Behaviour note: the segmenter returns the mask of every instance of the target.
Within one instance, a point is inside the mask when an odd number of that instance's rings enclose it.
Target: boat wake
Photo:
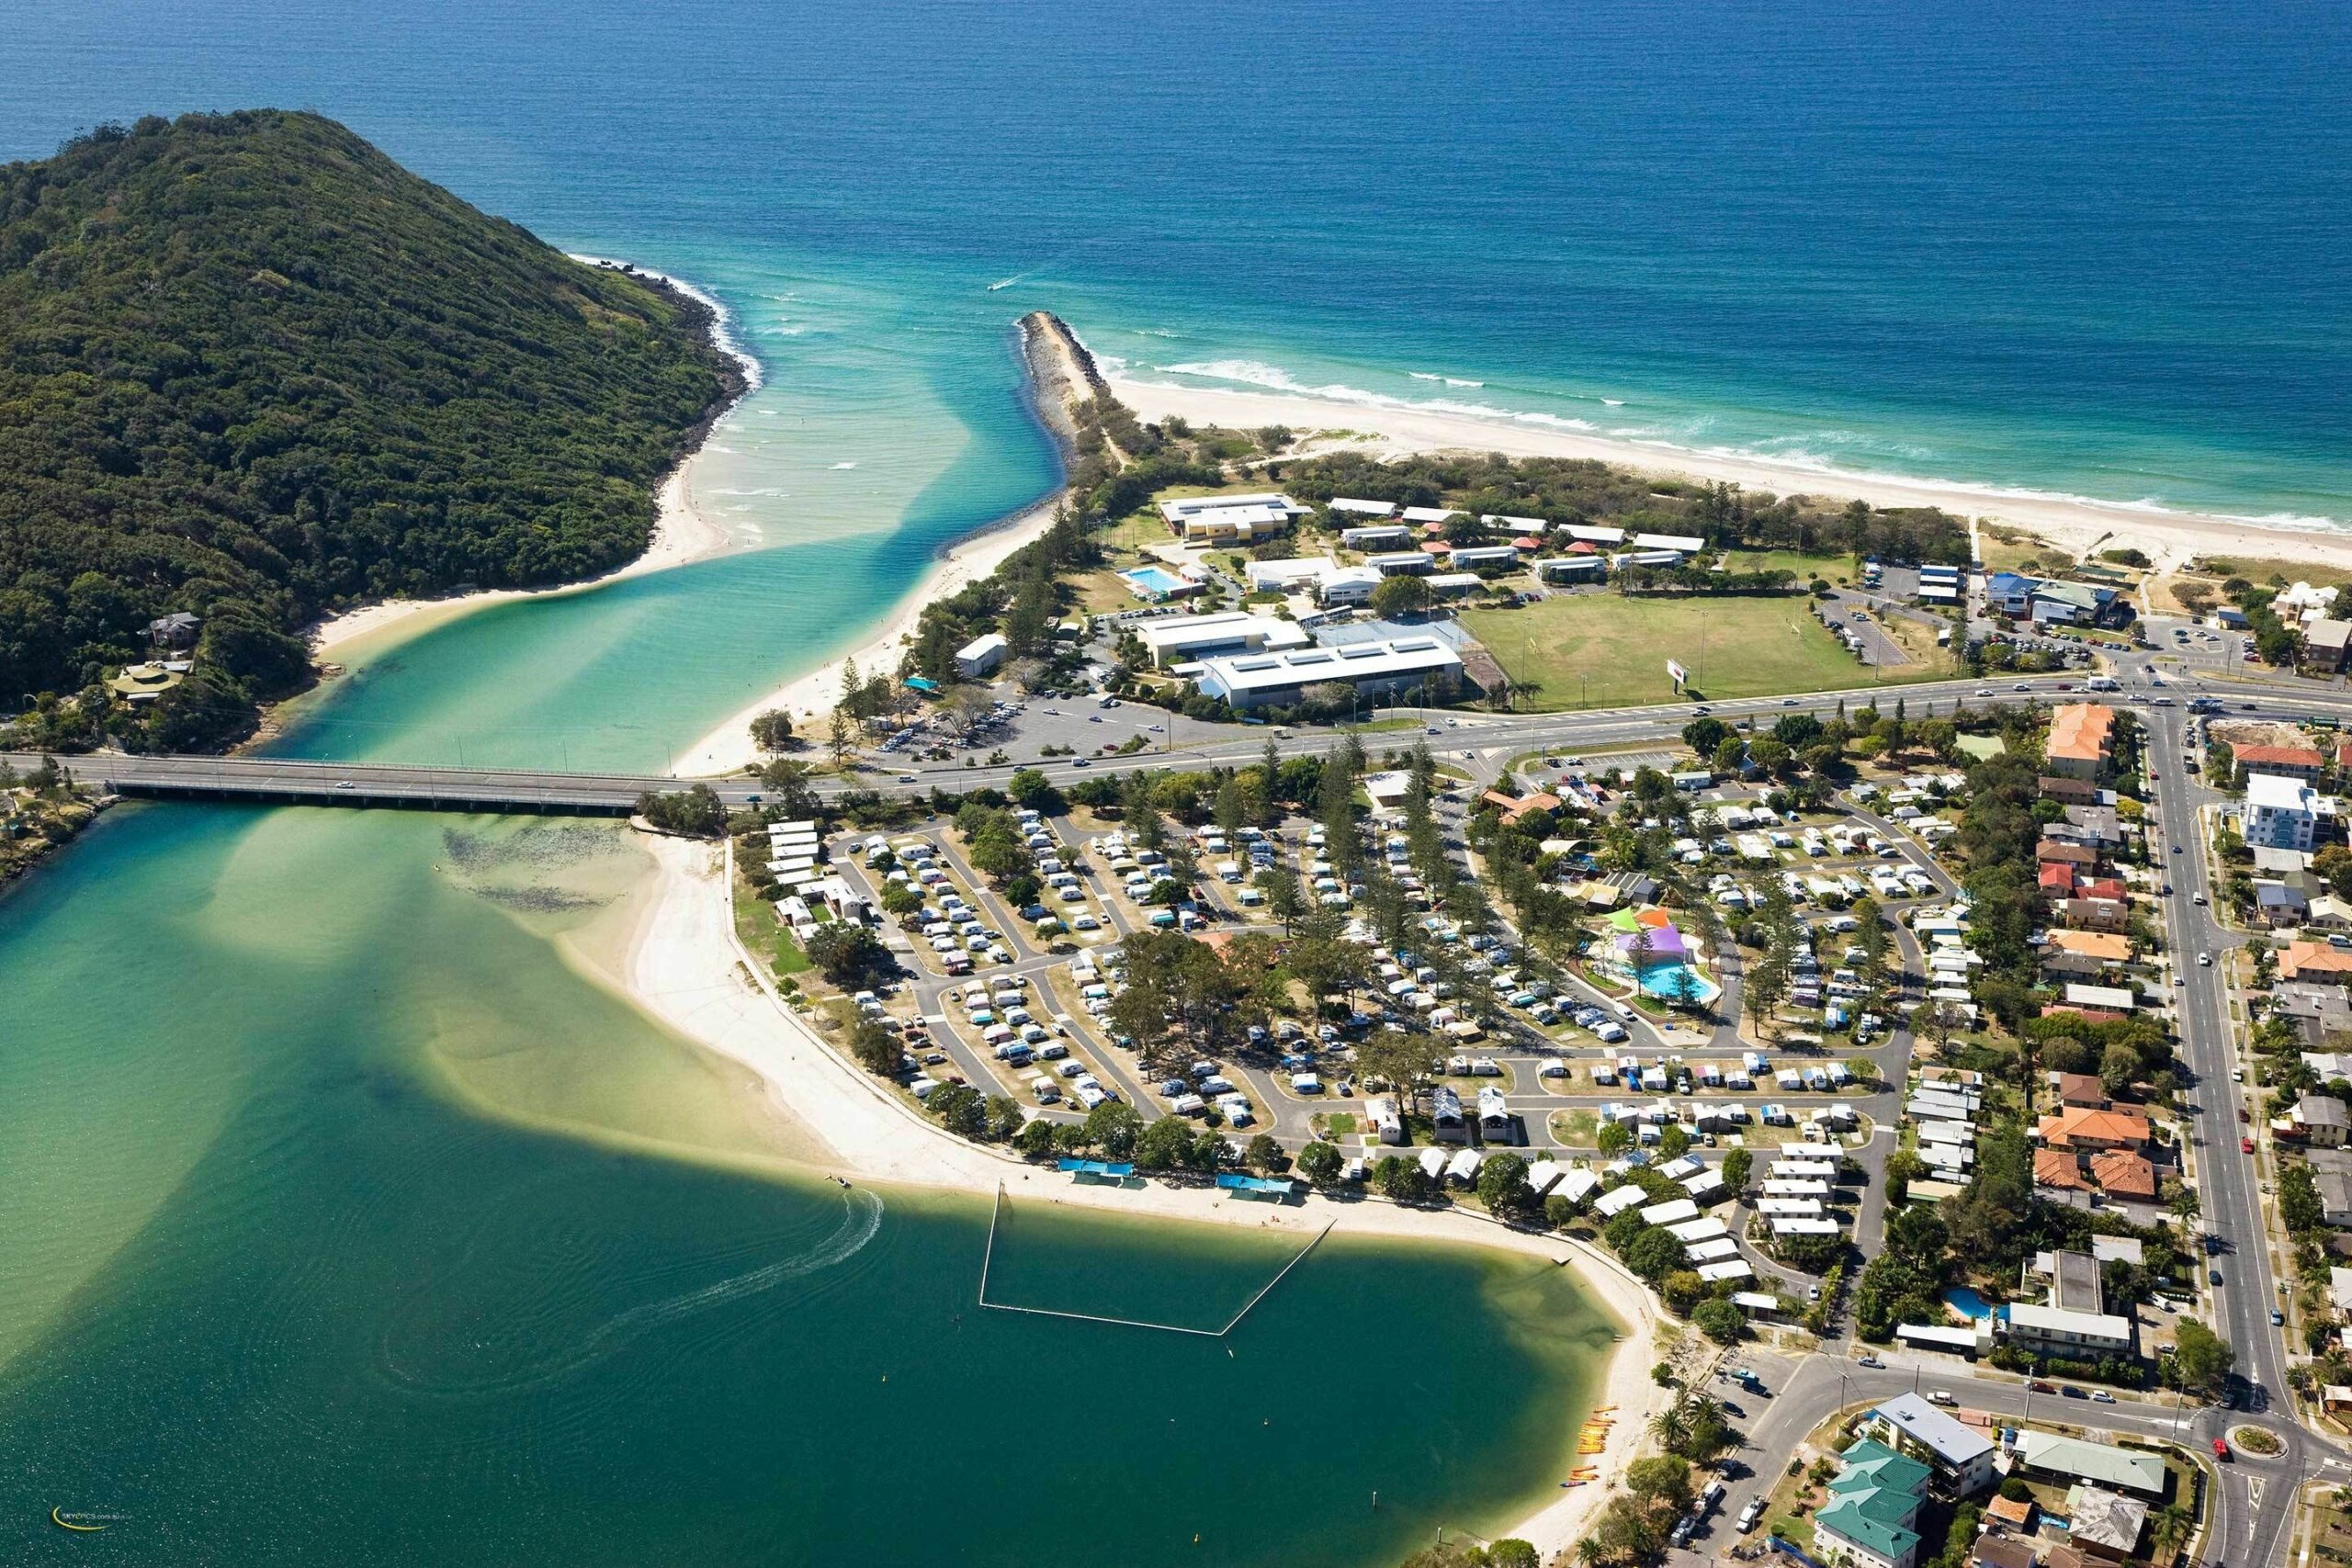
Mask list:
[[[808,1250],[684,1292],[628,1308],[566,1344],[536,1347],[525,1364],[462,1370],[413,1364],[394,1347],[395,1338],[406,1337],[398,1323],[389,1324],[379,1341],[379,1364],[391,1382],[414,1392],[451,1396],[516,1392],[561,1382],[615,1355],[648,1333],[773,1291],[790,1282],[842,1265],[865,1248],[878,1233],[886,1207],[878,1196],[860,1188],[843,1190],[846,1213],[837,1229]],[[450,1334],[435,1334],[427,1354],[452,1348]],[[493,1347],[478,1340],[470,1348],[498,1359]]]

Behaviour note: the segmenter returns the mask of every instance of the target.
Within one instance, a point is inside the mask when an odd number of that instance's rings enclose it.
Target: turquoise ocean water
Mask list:
[[[879,621],[940,545],[1051,487],[1054,455],[1020,404],[1009,324],[1041,305],[1143,373],[1498,409],[1701,446],[2256,515],[2352,521],[2346,13],[2332,7],[1657,5],[646,5],[94,2],[18,8],[0,29],[0,156],[33,156],[96,120],[260,103],[321,108],[468,197],[568,247],[671,270],[720,297],[766,375],[695,470],[704,502],[750,551],[592,592],[492,609],[397,647],[310,707],[282,745],[309,754],[647,766]],[[1334,1248],[1287,1280],[1232,1356],[973,1310],[983,1206],[887,1194],[879,1211],[795,1179],[741,1078],[648,1024],[571,964],[634,868],[616,833],[355,813],[129,808],[0,907],[0,1560],[147,1562],[1374,1563],[1446,1522],[1492,1527],[1548,1490],[1605,1328],[1555,1269],[1388,1248]],[[1246,1236],[1153,1238],[1023,1211],[1007,1280],[1026,1300],[1082,1306],[1149,1291],[1210,1314],[1279,1262]],[[51,1505],[122,1514],[107,1536],[69,1540],[44,1522]]]

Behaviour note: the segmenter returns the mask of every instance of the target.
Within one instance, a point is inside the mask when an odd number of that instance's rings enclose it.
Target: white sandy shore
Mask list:
[[[792,680],[739,711],[688,749],[675,770],[681,777],[737,773],[758,758],[747,728],[753,716],[779,708],[793,715],[797,733],[809,734],[840,700],[845,666],[853,659],[862,674],[897,671],[905,640],[914,632],[923,607],[993,573],[1009,556],[1046,534],[1065,494],[1060,490],[956,544],[897,605],[877,634],[854,652]],[[1037,329],[1038,313],[1023,319],[1023,352],[1037,413],[1067,440],[1075,434],[1070,408],[1093,394],[1075,344],[1060,332]]]
[[[434,626],[487,605],[524,598],[576,593],[620,580],[684,564],[720,553],[730,546],[729,536],[697,508],[692,491],[692,471],[699,454],[690,455],[666,480],[658,495],[659,511],[654,531],[646,552],[613,571],[584,581],[539,590],[489,590],[435,598],[390,600],[353,609],[324,619],[312,629],[313,649],[322,657],[358,638],[429,614]]]
[[[862,673],[893,673],[925,606],[993,573],[1006,558],[1049,530],[1061,498],[1058,491],[985,531],[960,541],[934,564],[916,588],[900,599],[881,628],[859,649],[786,683],[737,713],[694,744],[679,760],[675,771],[681,777],[737,773],[758,758],[749,734],[750,720],[759,713],[781,709],[793,714],[797,734],[813,735],[842,696],[842,676],[853,659]]]
[[[2262,526],[2241,519],[1944,481],[1838,472],[1751,457],[1710,454],[1505,419],[1413,409],[1393,409],[1276,393],[1193,388],[1112,378],[1113,392],[1147,423],[1176,414],[1194,423],[1248,429],[1272,423],[1374,434],[1378,440],[1343,444],[1378,457],[1450,450],[1599,460],[1642,470],[1738,484],[1747,491],[1862,500],[1887,507],[1937,506],[1953,513],[2020,527],[2076,553],[2131,546],[2143,550],[2164,570],[2174,570],[2197,555],[2290,558],[2352,566],[2352,534]],[[1342,444],[1317,443],[1317,451]]]
[[[486,605],[519,598],[576,592],[626,578],[684,564],[725,551],[732,542],[725,529],[697,509],[691,476],[701,453],[699,448],[684,458],[660,489],[656,525],[645,553],[615,570],[591,580],[542,590],[492,590],[435,598],[393,600],[363,606],[325,618],[312,629],[314,653],[323,657],[338,647],[408,621],[436,626]],[[659,279],[709,310],[711,339],[719,351],[737,363],[744,382],[737,399],[712,422],[713,426],[763,382],[763,371],[758,360],[734,337],[732,315],[722,301],[682,278],[638,267],[639,275]],[[606,269],[624,269],[629,264],[580,254],[573,260]]]
[[[1595,1483],[1561,1492],[1514,1530],[1549,1555],[1570,1548],[1638,1448],[1655,1390],[1647,1374],[1658,1357],[1657,1305],[1640,1283],[1606,1255],[1583,1245],[1508,1229],[1463,1212],[1411,1210],[1373,1199],[1339,1202],[1317,1196],[1278,1208],[1227,1198],[1213,1190],[1150,1183],[1139,1190],[1078,1186],[1017,1158],[950,1136],[839,1055],[773,993],[739,942],[732,920],[725,848],[692,840],[647,837],[657,868],[652,892],[642,902],[620,976],[624,987],[659,1021],[753,1070],[794,1119],[813,1129],[831,1156],[820,1168],[862,1179],[990,1195],[1000,1187],[1031,1203],[1051,1202],[1138,1216],[1235,1224],[1296,1234],[1303,1242],[1330,1223],[1338,1234],[1498,1247],[1567,1264],[1628,1333],[1611,1358],[1597,1404],[1617,1406],[1617,1433],[1604,1454],[1586,1460],[1602,1472]],[[1573,1430],[1563,1429],[1563,1455],[1572,1447]]]

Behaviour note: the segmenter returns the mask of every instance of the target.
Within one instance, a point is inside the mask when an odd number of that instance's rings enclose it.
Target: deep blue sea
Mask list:
[[[623,255],[702,279],[737,308],[778,392],[767,415],[738,422],[742,519],[771,541],[905,525],[916,554],[1049,471],[1036,442],[1001,416],[1004,323],[1043,304],[1136,369],[1542,413],[1682,444],[2239,513],[2352,521],[2352,7],[2324,4],[1882,5],[1857,0],[1202,4],[989,3],[660,5],[640,0],[57,2],[15,6],[0,37],[0,156],[37,155],[98,119],[256,104],[315,107],[345,120],[416,169],[570,248]]]

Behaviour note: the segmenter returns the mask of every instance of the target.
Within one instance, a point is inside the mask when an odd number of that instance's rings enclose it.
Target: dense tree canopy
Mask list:
[[[0,166],[0,692],[74,694],[145,652],[149,620],[183,610],[204,618],[195,674],[123,737],[185,744],[232,731],[252,703],[300,682],[308,666],[299,629],[320,611],[358,600],[467,584],[524,586],[571,581],[617,566],[643,550],[655,517],[651,490],[740,378],[707,338],[705,308],[646,278],[582,265],[412,175],[342,127],[311,114],[255,111],[107,127],[67,143],[52,159]]]

